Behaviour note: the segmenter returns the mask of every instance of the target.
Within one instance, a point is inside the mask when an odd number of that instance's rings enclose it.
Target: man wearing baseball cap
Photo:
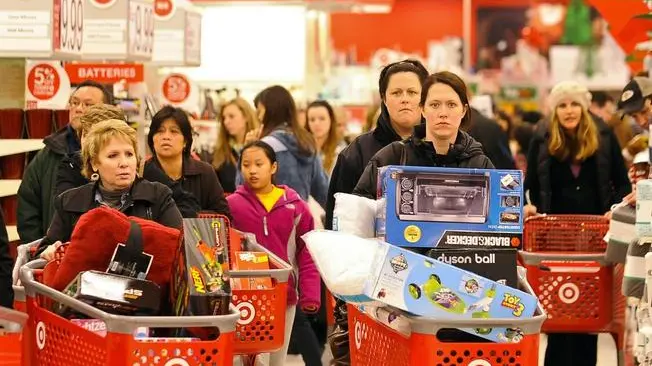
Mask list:
[[[643,77],[639,76],[632,79],[624,89],[618,102],[618,110],[624,115],[630,115],[640,127],[647,129],[652,119],[652,79],[648,77]]]

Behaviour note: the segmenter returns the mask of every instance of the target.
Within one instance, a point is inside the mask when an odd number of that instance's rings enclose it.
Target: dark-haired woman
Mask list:
[[[192,128],[185,112],[178,108],[167,106],[156,113],[152,120],[148,137],[148,144],[153,154],[152,158],[145,163],[143,177],[148,180],[160,182],[169,186],[173,191],[175,199],[184,217],[196,217],[198,211],[222,214],[230,217],[229,207],[224,196],[223,189],[212,166],[207,163],[191,158],[192,134]],[[196,206],[192,202],[198,202],[198,208],[190,208]]]
[[[422,118],[419,104],[423,83],[428,76],[428,70],[418,61],[412,59],[386,65],[380,73],[379,84],[379,92],[382,102],[380,108],[380,114],[374,129],[357,137],[352,143],[339,154],[331,176],[327,204],[325,229],[331,229],[335,202],[334,195],[339,192],[348,193],[352,192],[369,161],[379,150],[395,141],[399,141],[410,136],[414,127],[422,122]],[[350,363],[349,359],[348,326],[346,312],[346,304],[338,299],[335,314],[336,329],[329,336],[329,341],[334,360],[333,365],[346,365]]]
[[[405,141],[394,142],[381,150],[371,159],[353,192],[376,200],[377,193],[377,168],[390,165],[425,166],[467,168],[477,168],[494,169],[493,163],[483,154],[482,145],[460,128],[469,124],[470,116],[466,86],[462,79],[450,72],[439,72],[428,77],[425,81],[421,95],[420,103],[426,121],[425,125],[418,126],[411,137]]]
[[[247,134],[246,141],[249,142],[258,138],[272,147],[276,154],[279,164],[279,169],[275,177],[277,183],[287,185],[296,191],[305,202],[311,196],[323,207],[325,206],[328,186],[328,179],[322,167],[314,139],[308,131],[298,125],[297,110],[294,100],[289,91],[281,86],[271,86],[258,94],[254,101],[262,126],[260,131],[253,131]]]
[[[346,146],[343,141],[342,137],[338,132],[338,122],[333,108],[327,101],[319,100],[310,103],[306,109],[306,128],[314,137],[322,161],[323,167],[327,174],[330,175],[334,167],[337,156]]]

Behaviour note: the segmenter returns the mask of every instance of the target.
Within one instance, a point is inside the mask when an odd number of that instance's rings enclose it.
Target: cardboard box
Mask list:
[[[96,271],[86,271],[79,274],[66,288],[63,292],[67,295],[108,313],[133,316],[158,315],[161,300],[161,291],[158,285],[150,281],[143,280]],[[56,312],[64,317],[72,317],[76,311],[60,304]]]
[[[538,303],[535,296],[507,286],[447,264],[386,243],[380,243],[370,278],[365,285],[364,294],[372,299],[420,316],[453,319],[463,319],[510,318],[519,319],[532,317],[535,313]],[[513,342],[515,337],[519,337],[519,332],[509,331],[503,328],[485,329],[459,329],[495,342]]]
[[[518,284],[517,265],[518,250],[514,249],[490,249],[474,248],[456,249],[434,248],[427,253],[428,257],[432,258],[489,279],[506,285],[513,288],[517,288]]]
[[[229,313],[229,306],[231,299],[231,290],[228,275],[229,264],[227,243],[229,228],[226,220],[219,218],[212,218],[208,219],[183,219],[183,226],[184,239],[177,257],[177,263],[173,269],[171,288],[170,292],[175,314],[181,316],[222,315]]]
[[[270,270],[269,258],[267,254],[263,252],[246,252],[240,251],[235,253],[234,262],[232,266],[232,270]],[[253,290],[268,289],[272,288],[271,276],[263,276],[265,277],[233,278],[232,279],[232,290]]]
[[[465,248],[474,247],[513,248],[517,249],[521,247],[523,225],[522,204],[523,206],[522,172],[513,170],[468,169],[402,166],[389,166],[379,169],[379,196],[381,200],[377,223],[377,236],[392,244],[403,247],[438,248]]]

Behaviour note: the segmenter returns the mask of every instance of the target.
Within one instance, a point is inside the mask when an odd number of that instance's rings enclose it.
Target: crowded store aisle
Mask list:
[[[617,359],[615,347],[615,343],[610,335],[606,334],[600,334],[598,338],[598,364],[595,366],[611,366],[617,364]],[[288,355],[286,362],[286,366],[304,366],[301,356],[295,355]],[[545,352],[547,343],[547,339],[546,335],[541,335],[541,346],[539,349],[539,365],[543,366]],[[331,358],[328,350],[324,355],[322,363],[324,365],[328,365]]]

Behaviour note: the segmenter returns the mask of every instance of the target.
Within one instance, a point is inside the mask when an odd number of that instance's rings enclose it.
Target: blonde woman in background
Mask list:
[[[306,128],[314,137],[321,158],[324,171],[330,176],[332,171],[338,154],[346,147],[338,130],[338,125],[334,110],[327,101],[319,100],[311,103],[306,109]]]
[[[237,164],[241,149],[244,145],[245,137],[247,133],[256,129],[259,127],[259,122],[254,109],[247,101],[241,98],[235,98],[224,104],[219,115],[220,126],[212,164],[215,169],[223,188],[226,193],[231,193],[235,192],[236,184]]]

